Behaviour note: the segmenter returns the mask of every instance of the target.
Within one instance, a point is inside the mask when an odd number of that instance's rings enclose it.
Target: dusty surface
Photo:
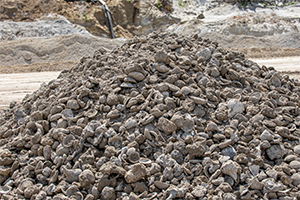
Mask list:
[[[89,36],[77,34],[72,34],[68,35],[65,35],[54,37],[48,39],[40,38],[16,40],[4,42],[1,42],[0,51],[0,59],[2,62],[0,66],[16,65],[20,65],[36,63],[59,62],[73,61],[80,60],[81,57],[91,55],[95,52],[94,51],[102,47],[109,49],[112,49],[122,44],[125,40],[119,39],[114,40],[103,38],[98,38],[93,36]]]
[[[258,58],[269,57],[300,56],[300,10],[299,3],[294,5],[283,7],[264,7],[257,3],[255,6],[241,9],[238,5],[222,4],[213,8],[207,9],[208,5],[195,3],[185,6],[177,6],[172,15],[181,18],[181,23],[170,25],[166,31],[175,32],[183,35],[196,33],[203,37],[218,42],[221,47],[233,50],[237,50],[245,53],[247,57]],[[201,13],[203,13],[204,18],[200,17]]]
[[[290,48],[280,47],[276,47],[272,46],[274,47],[263,47],[261,48],[257,47],[243,48],[237,49],[233,48],[229,50],[236,51],[238,51],[245,54],[247,58],[252,59],[263,59],[268,60],[272,58],[276,58],[291,57],[299,57],[300,55],[300,48]]]
[[[8,41],[32,38],[49,38],[61,35],[79,34],[87,36],[91,36],[93,35],[83,27],[79,25],[73,24],[65,18],[61,16],[57,15],[50,14],[46,17],[42,17],[32,22],[24,22],[4,21],[0,22],[0,42]]]
[[[15,65],[1,66],[0,69],[0,74],[5,74],[24,73],[43,72],[48,72],[61,71],[65,69],[69,69],[78,61],[67,61],[65,62],[58,62],[46,63],[40,62],[42,63],[37,63],[21,65]]]
[[[83,56],[87,55],[91,56],[94,51],[102,47],[112,49],[124,43],[124,38],[131,38],[135,34],[145,34],[164,27],[164,26],[180,21],[158,10],[152,2],[148,1],[133,1],[129,2],[125,0],[117,1],[108,1],[108,5],[113,15],[114,30],[116,36],[120,39],[110,40],[102,9],[89,2],[80,1],[74,2],[68,2],[56,0],[45,3],[44,1],[26,0],[15,1],[11,0],[5,1],[1,0],[0,5],[0,24],[0,39],[1,43],[0,48],[0,73],[11,73],[61,70],[70,67]]]
[[[277,70],[281,72],[283,73],[281,74],[287,74],[292,77],[296,78],[300,80],[300,57],[285,57],[281,58],[265,59],[251,59],[256,62],[260,65],[264,65],[268,67],[273,67]]]
[[[8,74],[0,74],[0,110],[1,110],[8,107],[9,103],[13,101],[20,102],[27,95],[25,94],[30,94],[34,91],[38,89],[43,82],[47,83],[51,80],[57,78],[60,72],[42,72],[38,73],[30,73]]]
[[[276,70],[286,72],[291,72],[300,71],[300,57],[286,57],[282,58],[264,59],[251,59],[256,62],[260,65],[271,66],[275,68]]]
[[[3,41],[1,41],[0,50],[0,73],[13,73],[37,71],[58,71],[66,68],[70,68],[73,64],[84,56],[91,56],[94,52],[100,48],[112,49],[118,47],[127,40],[120,38],[114,40],[107,38],[102,38],[96,37],[89,33],[82,27],[70,27],[72,24],[65,19],[55,20],[57,19],[37,21],[35,22],[23,22],[23,24],[11,22],[4,28],[4,23],[0,23],[3,27],[2,31]],[[57,30],[61,24],[66,26],[64,31],[62,29]],[[32,27],[31,32],[27,31],[30,26]],[[13,29],[15,33],[8,32]],[[8,26],[13,27],[18,27],[9,29]]]

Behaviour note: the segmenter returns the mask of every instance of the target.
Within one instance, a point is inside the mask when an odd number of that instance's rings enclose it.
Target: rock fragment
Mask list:
[[[157,128],[162,131],[166,134],[168,134],[168,135],[174,132],[177,128],[177,126],[171,121],[165,118],[160,118],[157,125]]]
[[[143,164],[137,163],[138,164],[134,164],[128,172],[126,172],[125,177],[124,177],[127,183],[131,183],[136,182],[144,178],[147,174],[147,170],[145,166]]]

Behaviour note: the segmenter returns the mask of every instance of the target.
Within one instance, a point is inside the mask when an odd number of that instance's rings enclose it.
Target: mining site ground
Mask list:
[[[42,82],[47,83],[51,80],[56,78],[61,70],[70,68],[84,56],[92,56],[93,52],[101,47],[109,49],[119,46],[135,34],[147,34],[154,30],[164,30],[182,35],[189,33],[196,33],[200,36],[218,42],[220,46],[230,50],[236,50],[244,53],[247,57],[261,65],[272,66],[278,70],[288,74],[293,77],[300,78],[300,2],[293,5],[269,7],[258,4],[254,7],[244,8],[229,4],[220,4],[215,1],[208,0],[202,1],[195,0],[184,6],[180,5],[178,0],[173,0],[173,14],[167,14],[158,10],[151,1],[142,1],[140,5],[131,4],[126,1],[110,1],[109,5],[115,18],[116,35],[121,38],[114,40],[109,39],[105,24],[99,24],[98,20],[103,21],[98,12],[91,4],[81,1],[74,2],[52,1],[58,5],[40,5],[38,1],[20,1],[25,6],[32,6],[26,10],[32,11],[30,19],[23,20],[23,10],[18,10],[17,15],[11,19],[3,12],[0,17],[0,109],[6,108],[11,101],[21,102],[25,95],[37,90]],[[127,27],[133,8],[138,8],[140,12],[136,16],[135,23]],[[5,5],[11,1],[0,1],[0,7],[9,10],[11,5]],[[119,16],[119,10],[124,7],[129,9]],[[35,13],[35,7],[40,7],[40,13]],[[146,16],[149,21],[142,21]],[[205,18],[199,17],[202,12]],[[129,34],[125,38],[124,33]]]

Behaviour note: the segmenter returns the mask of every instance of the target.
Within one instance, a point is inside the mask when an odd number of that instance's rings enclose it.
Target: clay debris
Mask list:
[[[0,195],[5,199],[86,199],[197,199],[273,199],[290,200],[299,198],[300,172],[300,119],[299,100],[300,82],[279,73],[273,68],[262,67],[244,57],[242,53],[226,51],[213,42],[201,38],[196,35],[186,38],[171,34],[154,32],[146,36],[136,37],[127,43],[110,52],[103,48],[96,51],[92,57],[84,57],[70,70],[62,71],[59,77],[42,86],[32,94],[25,97],[21,104],[11,103],[10,108],[1,113],[0,124],[1,149],[0,154]]]

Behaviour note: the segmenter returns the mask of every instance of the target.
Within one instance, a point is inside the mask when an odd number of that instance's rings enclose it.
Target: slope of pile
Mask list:
[[[43,85],[31,95],[27,95],[20,104],[11,103],[10,108],[1,113],[0,122],[0,156],[0,193],[4,199],[118,199],[270,199],[299,199],[300,172],[299,118],[299,82],[286,76],[282,76],[273,68],[260,67],[256,63],[245,59],[242,53],[225,51],[215,43],[195,35],[189,38],[180,37],[163,33],[153,33],[146,37],[135,38],[110,52],[101,47],[92,57],[84,57],[70,70],[62,71],[58,78]]]

